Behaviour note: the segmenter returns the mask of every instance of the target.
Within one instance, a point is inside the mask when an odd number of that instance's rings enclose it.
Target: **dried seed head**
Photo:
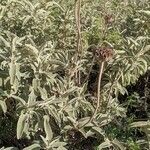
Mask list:
[[[109,14],[108,14],[104,16],[105,24],[112,24],[114,21],[113,15]]]
[[[98,61],[109,61],[113,56],[113,52],[112,48],[104,47],[99,47],[99,48],[95,50],[95,56]]]

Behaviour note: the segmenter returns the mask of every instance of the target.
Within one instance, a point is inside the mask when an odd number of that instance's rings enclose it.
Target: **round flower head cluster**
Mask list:
[[[113,49],[112,48],[104,47],[100,47],[95,50],[95,55],[94,53],[96,60],[101,61],[109,61],[113,56]]]

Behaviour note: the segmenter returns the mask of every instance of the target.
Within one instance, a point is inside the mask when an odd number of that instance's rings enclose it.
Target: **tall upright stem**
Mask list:
[[[92,122],[98,111],[99,110],[100,111],[101,110],[101,106],[102,102],[100,99],[101,87],[101,83],[102,77],[104,66],[104,62],[103,60],[100,64],[99,73],[98,81],[97,90],[97,104],[95,110],[93,114],[90,118],[85,124],[80,127],[81,128],[82,128],[89,123]]]
[[[97,93],[97,106],[93,115],[94,116],[95,116],[99,108],[100,111],[101,109],[101,107],[102,101],[100,101],[100,97],[101,87],[100,88],[101,84],[101,81],[104,67],[104,61],[102,61],[100,65],[99,74],[98,82]]]
[[[76,62],[77,62],[79,58],[80,60],[81,51],[82,47],[81,49],[81,27],[80,18],[81,4],[81,0],[75,0],[75,19],[77,30],[77,45],[76,58]],[[80,81],[81,83],[80,78],[81,78],[80,71],[77,70],[76,73],[76,77],[78,85],[80,85]]]

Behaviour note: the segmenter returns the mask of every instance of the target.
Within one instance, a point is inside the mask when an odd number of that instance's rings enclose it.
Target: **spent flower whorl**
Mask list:
[[[110,25],[114,22],[114,18],[112,14],[106,14],[104,17],[105,23],[106,25]]]
[[[100,47],[98,48],[94,51],[94,55],[96,59],[96,60],[101,61],[109,61],[113,56],[113,49],[112,48],[104,47]]]

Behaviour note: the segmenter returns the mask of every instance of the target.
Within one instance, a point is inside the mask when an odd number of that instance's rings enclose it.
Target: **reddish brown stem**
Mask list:
[[[100,111],[101,110],[101,106],[102,102],[100,99],[101,85],[102,76],[104,67],[104,62],[103,60],[100,64],[99,75],[98,79],[97,94],[97,104],[95,110],[93,114],[90,118],[85,124],[80,127],[81,128],[82,128],[89,123],[92,122],[98,111],[99,110]]]
[[[81,49],[81,29],[80,18],[81,4],[81,0],[75,0],[75,18],[77,30],[77,45],[76,58],[76,62],[80,59],[81,51],[82,47]],[[77,70],[76,73],[76,77],[78,85],[80,85],[81,81],[80,80],[81,76],[80,71]]]

